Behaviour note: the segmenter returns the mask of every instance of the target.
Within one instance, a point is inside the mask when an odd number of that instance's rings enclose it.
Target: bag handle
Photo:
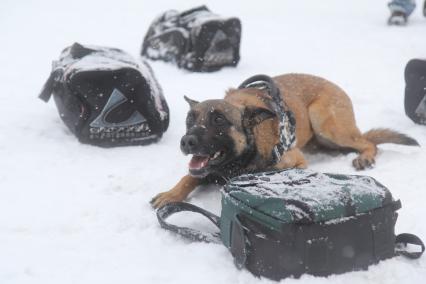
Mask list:
[[[184,11],[179,14],[180,17],[184,17],[191,14],[195,12],[206,11],[206,12],[210,12],[210,11],[207,7],[206,5],[200,5],[202,6],[195,7],[191,9]]]
[[[48,102],[51,97],[52,94],[55,87],[56,82],[58,81],[63,74],[63,70],[61,69],[54,69],[56,70],[52,71],[44,85],[39,95],[39,98],[45,102]]]
[[[220,218],[216,215],[199,207],[189,203],[181,202],[173,202],[165,205],[161,207],[157,210],[157,217],[161,227],[165,229],[176,233],[192,241],[197,241],[210,243],[221,243],[220,234],[219,232],[215,233],[209,233],[200,231],[190,228],[186,227],[182,227],[170,224],[165,221],[168,217],[176,213],[186,211],[198,213],[204,216],[210,220],[216,227],[220,228]]]
[[[402,255],[408,258],[413,259],[419,259],[425,250],[425,246],[421,239],[415,235],[406,233],[403,233],[396,236],[395,243],[396,254],[398,255]],[[421,251],[419,252],[410,252],[406,250],[406,248],[407,244],[412,244],[421,246]]]

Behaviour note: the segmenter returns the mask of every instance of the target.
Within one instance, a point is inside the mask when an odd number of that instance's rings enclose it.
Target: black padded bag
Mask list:
[[[175,10],[166,11],[153,21],[146,35],[142,46],[141,55],[153,60],[161,60],[174,63],[179,67],[192,71],[205,72],[209,72],[218,70],[225,66],[236,66],[240,58],[240,54],[241,24],[239,19],[234,17],[228,18],[224,18],[213,13],[205,6],[201,6],[183,12],[179,12]]]
[[[157,210],[157,217],[162,227],[195,241],[199,241],[223,243],[230,251],[238,268],[245,268],[255,275],[278,280],[288,277],[298,277],[305,273],[317,276],[324,276],[365,269],[382,260],[401,255],[414,259],[420,257],[426,248],[423,243],[417,236],[410,234],[395,235],[395,225],[398,215],[396,211],[401,207],[400,201],[394,199],[388,189],[371,177],[350,175],[324,174],[302,169],[290,169],[281,171],[242,175],[229,180],[222,192],[222,207],[220,217],[189,203],[178,202],[167,204]],[[169,216],[180,211],[190,211],[204,215],[220,229],[220,233],[211,233],[174,225],[165,221]],[[406,247],[407,243],[419,246],[421,251],[409,251]]]
[[[426,60],[416,59],[411,59],[407,64],[405,70],[405,80],[406,84],[405,93],[405,100],[404,102],[406,115],[416,123],[421,124],[426,124]]]
[[[53,96],[61,118],[73,134],[77,136],[80,142],[105,147],[132,145],[142,145],[158,141],[167,129],[169,122],[169,110],[161,89],[149,65],[143,61],[136,61],[126,53],[119,49],[102,47],[86,46],[75,43],[62,51],[59,60],[53,62],[52,72],[44,86],[39,97],[46,102]]]

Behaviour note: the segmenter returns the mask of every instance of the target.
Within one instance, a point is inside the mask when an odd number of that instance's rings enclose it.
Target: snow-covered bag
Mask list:
[[[105,147],[132,145],[142,145],[158,141],[167,129],[169,122],[169,110],[161,88],[154,76],[152,69],[146,62],[136,60],[120,49],[94,46],[85,46],[75,43],[63,50],[58,60],[53,61],[51,73],[41,92],[39,97],[46,102],[53,96],[61,118],[73,134],[77,136],[80,142]]]
[[[426,125],[426,59],[411,59],[407,64],[405,70],[405,80],[406,84],[405,91],[405,99],[404,101],[405,111],[408,117],[416,123]]]
[[[235,66],[238,64],[240,57],[241,24],[239,19],[234,17],[226,18],[220,16],[213,13],[205,6],[201,6],[183,12],[179,12],[175,10],[170,10],[163,13],[153,21],[144,39],[141,52],[141,55],[153,60],[161,60],[174,63],[179,67],[192,71],[205,72],[209,72],[218,70],[225,66]]]
[[[192,240],[211,242],[222,242],[230,251],[238,268],[246,268],[255,275],[277,280],[289,277],[298,277],[305,273],[317,276],[324,276],[365,269],[381,260],[401,255],[411,258],[419,258],[425,249],[421,240],[413,234],[402,234],[395,236],[394,229],[397,218],[397,211],[401,206],[400,200],[394,200],[389,190],[373,178],[366,176],[324,174],[307,170],[292,169],[280,171],[245,175],[234,178],[226,184],[222,193],[222,202],[221,217],[188,203],[171,203],[160,208],[156,213],[161,226]],[[189,228],[175,226],[165,221],[168,216],[181,211],[191,211],[200,213],[208,218],[220,229],[220,233],[208,233]],[[422,251],[410,252],[406,249],[407,243],[419,245]]]

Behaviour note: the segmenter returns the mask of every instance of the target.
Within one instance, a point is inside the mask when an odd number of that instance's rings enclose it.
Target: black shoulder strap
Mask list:
[[[188,211],[198,213],[208,218],[216,227],[220,228],[220,218],[212,213],[192,204],[183,202],[173,202],[163,206],[157,210],[157,217],[161,227],[168,230],[176,233],[192,241],[197,241],[219,243],[221,242],[220,233],[211,233],[203,232],[193,229],[185,227],[180,227],[166,222],[165,219],[174,214],[180,212],[184,211]]]
[[[421,239],[415,235],[406,233],[402,233],[402,234],[397,235],[395,241],[395,250],[397,255],[402,255],[411,259],[416,259],[421,257],[421,256],[425,250],[425,246]],[[410,252],[406,250],[407,246],[407,244],[411,244],[418,245],[422,248],[420,252]]]

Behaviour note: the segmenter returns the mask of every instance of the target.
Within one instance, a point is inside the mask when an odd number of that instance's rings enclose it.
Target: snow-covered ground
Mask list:
[[[325,77],[341,86],[352,97],[359,128],[364,131],[374,127],[388,127],[407,133],[426,146],[426,126],[416,125],[405,116],[403,108],[403,72],[406,62],[413,57],[426,57],[426,21],[418,6],[406,28],[389,27],[385,24],[389,13],[385,1],[358,0],[238,1],[112,1],[27,1],[1,0],[0,8],[0,283],[103,283],[270,283],[268,279],[257,279],[246,271],[237,270],[228,251],[221,245],[188,242],[160,228],[148,201],[158,192],[170,189],[187,170],[188,157],[184,157],[179,150],[179,140],[184,131],[184,122],[187,106],[182,98],[184,94],[196,99],[221,98],[228,87],[236,86],[246,78],[257,73],[276,74],[292,72],[310,73]],[[76,42],[117,47],[138,56],[142,39],[152,19],[162,11],[172,8],[181,10],[205,3],[221,15],[238,16],[243,22],[242,59],[237,68],[228,68],[212,74],[192,74],[160,62],[151,64],[168,100],[171,110],[171,126],[158,144],[142,147],[105,149],[79,144],[62,123],[53,103],[45,104],[36,97],[50,71],[50,64],[64,47]],[[363,173],[374,177],[390,188],[396,198],[400,198],[403,205],[396,228],[398,232],[412,232],[426,240],[426,180],[425,176],[426,148],[382,145],[378,154],[376,167]],[[282,281],[288,283],[426,283],[426,257],[413,262],[397,256],[365,271],[324,278],[308,276]],[[334,157],[318,154],[309,157],[311,170],[353,174],[351,163],[356,154],[341,155]],[[216,212],[220,212],[220,196],[217,190],[205,189],[194,194],[190,201]],[[207,226],[203,221],[184,215],[175,221]]]

